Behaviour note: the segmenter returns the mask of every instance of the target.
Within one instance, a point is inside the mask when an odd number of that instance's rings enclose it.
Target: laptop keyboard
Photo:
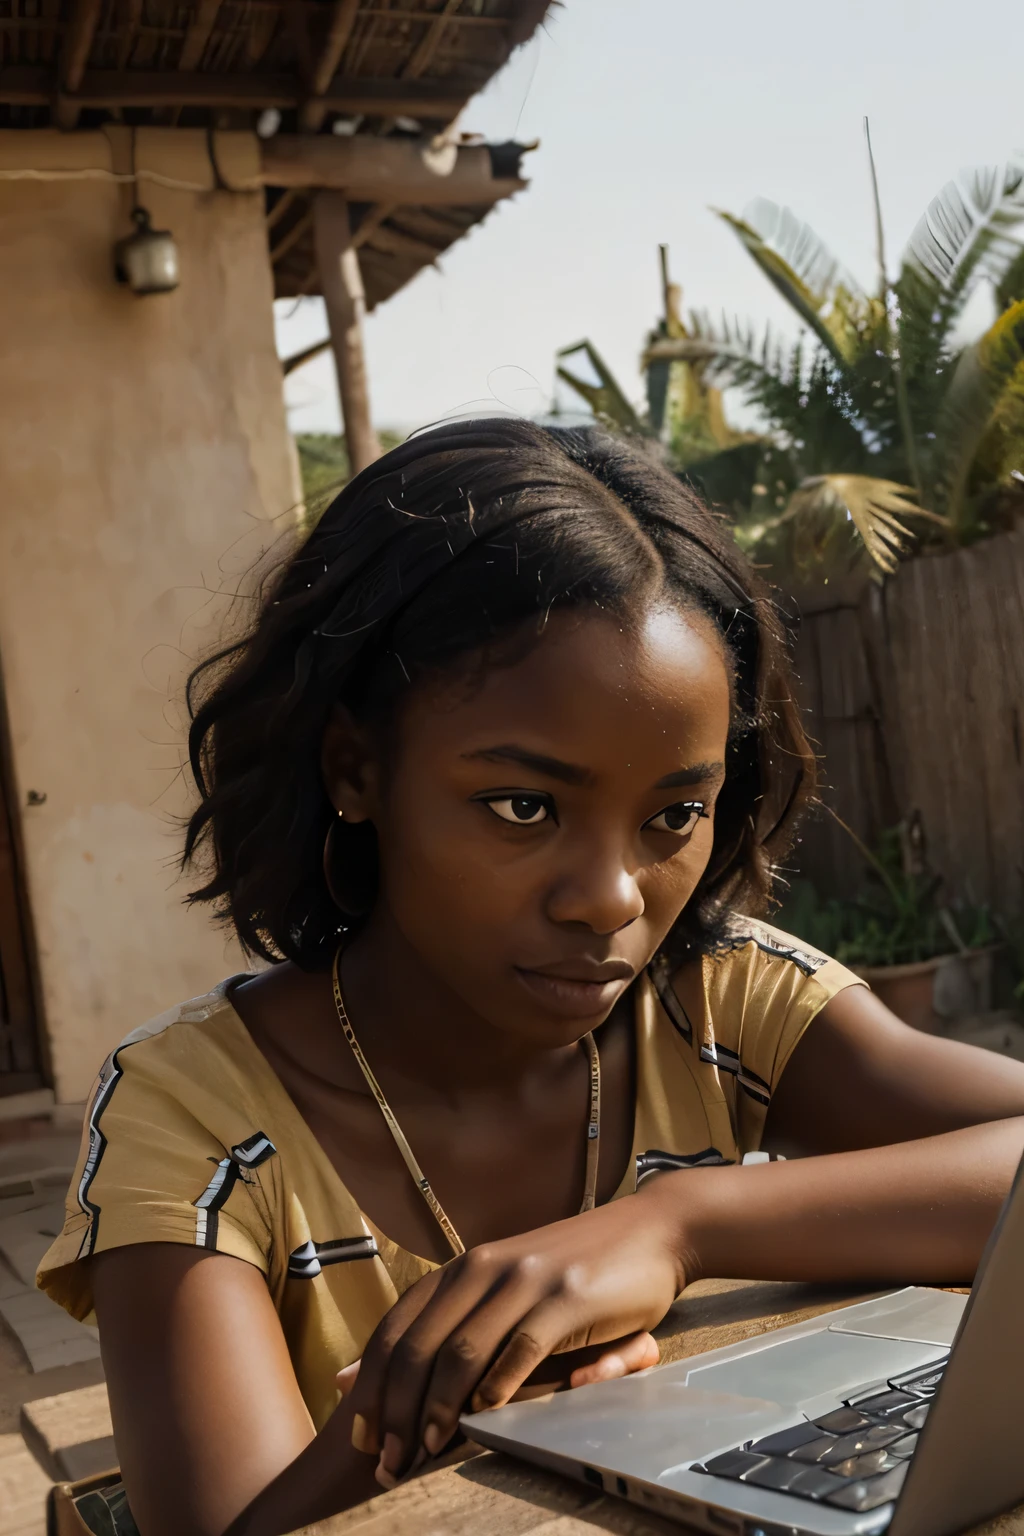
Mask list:
[[[897,1498],[948,1357],[882,1383],[870,1384],[849,1395],[843,1406],[813,1420],[806,1420],[716,1456],[692,1470],[798,1496],[857,1513],[872,1510]]]

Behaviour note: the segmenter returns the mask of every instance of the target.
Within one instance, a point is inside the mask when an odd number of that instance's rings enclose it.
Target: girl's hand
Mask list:
[[[339,1388],[350,1396],[355,1413],[352,1436],[356,1448],[381,1457],[378,1479],[386,1486],[449,1444],[468,1399],[473,1412],[509,1402],[543,1362],[549,1361],[537,1386],[575,1385],[625,1374],[657,1363],[657,1347],[647,1331],[661,1320],[686,1283],[673,1235],[679,1224],[662,1220],[657,1203],[638,1195],[535,1231],[479,1247],[427,1276],[406,1292],[374,1332],[359,1366],[340,1373]],[[547,1357],[585,1349],[585,1356],[561,1366]]]

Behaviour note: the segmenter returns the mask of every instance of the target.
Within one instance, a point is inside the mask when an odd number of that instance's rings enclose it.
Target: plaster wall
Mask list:
[[[182,683],[191,663],[213,645],[236,609],[227,602],[264,549],[293,530],[299,491],[272,331],[272,291],[260,190],[180,190],[164,183],[214,187],[205,137],[175,130],[147,130],[136,145],[136,166],[160,165],[163,180],[138,183],[156,227],[170,227],[181,249],[182,285],[174,294],[139,298],[112,282],[111,246],[129,230],[130,189],[109,175],[125,167],[125,144],[108,135],[0,134],[0,651],[54,1086],[59,1103],[82,1100],[104,1055],[129,1029],[241,967],[240,954],[200,911],[186,909],[176,863],[188,790],[180,769],[184,731]],[[232,185],[254,186],[255,140],[218,135]],[[50,176],[69,167],[91,172],[76,179],[20,179],[9,172],[33,164]]]

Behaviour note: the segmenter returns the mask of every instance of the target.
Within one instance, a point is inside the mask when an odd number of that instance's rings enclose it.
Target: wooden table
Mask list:
[[[298,1536],[423,1536],[599,1536],[679,1536],[685,1528],[616,1498],[599,1495],[584,1485],[498,1453],[478,1452],[412,1481],[326,1521],[304,1528]],[[866,1296],[863,1290],[815,1287],[798,1284],[706,1281],[690,1287],[657,1331],[663,1361],[677,1360],[805,1320]],[[974,1531],[970,1536],[1024,1536],[1024,1506]]]

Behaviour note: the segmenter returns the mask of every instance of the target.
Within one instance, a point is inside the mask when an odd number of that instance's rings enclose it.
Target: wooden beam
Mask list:
[[[365,301],[358,254],[353,244],[347,200],[339,191],[320,190],[314,201],[315,242],[321,287],[326,308],[336,369],[346,445],[353,473],[357,473],[381,456],[381,448],[372,424],[363,336]]]
[[[422,75],[431,62],[442,39],[452,13],[458,10],[462,0],[446,0],[440,13],[423,13],[423,20],[431,20],[423,37],[412,55],[400,71],[400,78],[405,79],[414,79]]]
[[[311,345],[281,360],[282,373],[286,376],[314,358],[320,355],[331,347],[331,340],[328,338]]]
[[[196,70],[200,64],[213,29],[220,6],[220,0],[198,0],[197,6],[187,30],[178,63],[178,69],[182,72],[190,72]]]
[[[398,205],[390,202],[380,202],[370,207],[360,222],[352,237],[353,245],[358,249],[369,240],[384,221],[394,212]]]
[[[272,264],[281,260],[312,228],[314,220],[314,211],[312,207],[307,210],[270,250],[270,259]]]
[[[221,74],[209,72],[119,70],[86,70],[74,101],[77,108],[90,107],[235,107],[257,110],[275,106],[283,110],[301,106],[306,94],[298,78],[288,74]],[[325,110],[355,116],[407,115],[432,120],[446,120],[455,115],[478,88],[477,83],[452,79],[404,84],[400,81],[336,77],[322,99]],[[0,103],[48,106],[52,98],[52,75],[45,69],[17,66],[0,69]]]
[[[425,264],[433,264],[444,251],[428,242],[386,226],[380,226],[360,244],[373,252],[412,260],[421,266]]]
[[[311,98],[300,108],[299,127],[304,132],[316,132],[322,125],[326,110],[322,98],[337,70],[359,12],[359,0],[335,0],[324,45],[314,68],[311,81]]]
[[[76,127],[81,106],[73,98],[80,87],[100,16],[102,0],[74,0],[69,27],[61,43],[60,56],[60,90],[55,110],[55,119],[58,127],[68,131]]]
[[[322,187],[345,191],[350,202],[432,205],[484,205],[496,203],[527,185],[519,178],[494,178],[487,146],[447,144],[438,151],[432,140],[364,135],[341,138],[330,136],[277,135],[261,144],[262,178],[266,185],[286,187]]]
[[[298,189],[289,189],[279,198],[267,216],[266,220],[267,232],[271,232],[294,204],[299,195]]]
[[[118,25],[118,33],[117,66],[120,71],[128,67],[137,36],[137,32],[142,16],[142,0],[122,0],[122,8],[119,14]]]
[[[50,71],[36,66],[9,66],[0,68],[0,102],[11,105],[50,105],[52,100],[52,75]]]

